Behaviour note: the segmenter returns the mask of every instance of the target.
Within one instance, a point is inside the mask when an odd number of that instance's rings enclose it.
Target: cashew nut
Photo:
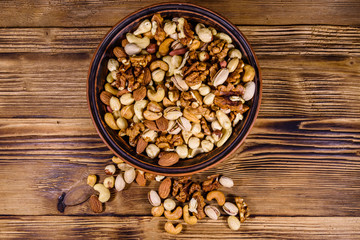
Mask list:
[[[165,96],[165,90],[162,86],[158,87],[157,91],[150,89],[148,89],[147,94],[148,97],[150,101],[161,102]]]
[[[133,35],[139,35],[150,31],[152,26],[151,27],[151,22],[147,19],[145,20],[141,23],[140,24],[136,31],[134,31]]]
[[[165,39],[160,45],[159,48],[158,52],[159,50],[160,55],[164,56],[168,54],[170,47],[171,43],[175,40],[171,38],[169,38]]]
[[[176,32],[176,23],[171,21],[167,22],[164,25],[164,30],[167,35],[170,35]]]
[[[222,135],[220,139],[218,139],[220,140],[216,142],[216,146],[219,147],[221,147],[228,139],[231,136],[232,132],[232,128],[228,128],[230,129],[222,129]]]
[[[162,215],[164,212],[164,207],[162,203],[160,206],[155,206],[151,209],[151,213],[154,217],[158,217],[162,216]]]
[[[158,60],[154,61],[151,63],[149,68],[152,73],[155,69],[159,68],[166,72],[167,71],[169,70],[169,67],[167,63],[161,60]]]
[[[111,129],[115,130],[119,130],[119,128],[116,123],[115,120],[114,116],[110,113],[105,113],[104,119],[106,123]]]
[[[169,211],[168,210],[164,212],[164,216],[169,220],[177,220],[181,218],[183,212],[181,207],[179,205],[173,212]]]
[[[143,110],[144,110],[148,103],[148,101],[146,100],[139,100],[141,101],[136,101],[134,105],[134,112],[137,117],[139,120],[143,120],[144,118],[143,114]]]
[[[244,67],[244,72],[243,79],[242,77],[243,82],[248,82],[253,80],[255,76],[255,70],[251,65],[247,65],[247,63]]]
[[[158,69],[152,72],[152,78],[154,81],[160,83],[158,82],[162,82],[165,76],[165,71],[161,69]]]
[[[224,40],[228,43],[230,43],[228,44],[232,43],[232,40],[230,36],[224,33],[217,33],[216,36],[218,38]]]
[[[209,192],[206,197],[207,201],[210,201],[214,199],[217,201],[218,205],[223,206],[225,203],[225,197],[224,193],[220,192],[222,191],[215,190],[210,192]]]
[[[94,190],[99,192],[99,201],[103,203],[108,201],[109,200],[111,195],[110,196],[110,192],[108,188],[107,188],[102,184],[95,184],[94,186]]]
[[[241,59],[242,58],[242,54],[241,54],[240,50],[233,48],[235,49],[232,49],[228,51],[228,55],[230,59],[235,58]]]
[[[107,67],[110,72],[113,71],[118,70],[119,66],[119,62],[115,59],[112,58],[108,60],[108,64]]]
[[[137,38],[134,34],[130,33],[127,33],[126,35],[126,39],[127,39],[129,43],[134,43],[139,47],[143,49],[145,49],[150,43],[150,39],[147,37],[146,36],[142,38],[138,37]]]
[[[184,221],[188,224],[193,225],[197,223],[197,219],[196,216],[190,216],[189,211],[189,206],[187,205],[186,204],[183,208],[183,217]]]
[[[124,49],[126,53],[126,54],[130,56],[135,55],[141,52],[142,49],[137,45],[134,43],[128,43],[124,48]]]
[[[114,95],[117,95],[118,91],[118,90],[112,87],[110,83],[106,83],[104,87],[105,91],[110,93]]]
[[[164,228],[167,233],[174,234],[174,235],[179,234],[182,230],[182,224],[180,223],[176,225],[178,226],[174,227],[174,225],[170,222],[166,222]]]
[[[163,61],[167,63],[169,68],[168,69],[167,74],[166,72],[166,76],[170,77],[170,76],[174,75],[175,68],[172,62],[172,56],[164,56],[162,59]]]

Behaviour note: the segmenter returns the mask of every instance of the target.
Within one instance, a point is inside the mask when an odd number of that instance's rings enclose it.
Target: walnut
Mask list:
[[[186,82],[190,87],[193,86],[197,85],[204,81],[207,77],[209,73],[209,70],[204,70],[206,71],[198,72],[193,72],[188,75],[185,79]]]
[[[227,56],[228,50],[229,52],[228,44],[225,40],[219,39],[217,39],[209,44],[208,47],[209,55],[213,57],[212,58],[211,61],[215,63],[215,62],[219,62],[223,60]]]
[[[193,182],[189,190],[189,195],[190,195],[196,191],[201,191],[201,187],[199,183],[197,183]]]
[[[240,79],[241,74],[243,71],[244,64],[242,60],[239,60],[239,62],[236,69],[231,73],[230,74],[227,80],[226,81],[230,83],[234,83],[239,81]]]
[[[203,130],[205,135],[211,135],[211,133],[210,128],[209,128],[207,123],[204,117],[202,118],[201,119],[201,126]]]
[[[184,183],[183,187],[180,188],[180,192],[179,193],[175,198],[180,202],[184,203],[186,201],[190,200],[190,196],[189,191],[190,185],[192,184],[191,180],[190,182]]]
[[[230,96],[226,96],[222,97],[216,96],[214,100],[214,104],[218,106],[222,109],[229,109],[232,111],[238,112],[242,113],[247,111],[245,110],[244,112],[243,103],[240,101],[231,101],[229,97]]]
[[[132,145],[136,145],[138,135],[143,131],[145,130],[145,127],[143,123],[137,123],[132,126],[128,128],[127,128],[125,133],[129,136],[129,143]]]
[[[186,183],[190,181],[192,177],[193,176],[186,176],[182,177],[179,177],[178,179],[179,183]]]
[[[183,185],[178,181],[180,180],[174,180],[173,185],[172,196],[176,196],[178,193],[181,187],[182,189]]]
[[[118,91],[116,96],[119,97],[127,93],[128,93],[130,92],[126,89],[122,89],[124,90],[120,90]]]
[[[163,29],[163,19],[159,13],[155,13],[157,14],[154,14],[151,20],[151,21],[155,21],[157,24],[157,26],[154,38],[160,43],[164,41],[166,37],[166,34],[164,30]]]
[[[217,63],[213,64],[209,69],[210,80],[211,79],[215,76],[215,75],[219,69],[219,67]]]
[[[156,175],[152,173],[145,172],[145,179],[151,181],[155,180]]]
[[[230,83],[226,86],[222,85],[218,86],[216,91],[214,92],[215,96],[241,96],[244,92],[245,89],[244,88],[241,84],[236,85],[236,87],[232,84]]]
[[[191,41],[194,37],[194,33],[191,29],[191,25],[188,23],[186,19],[184,19],[184,28],[183,28],[184,30],[185,38],[183,38],[179,39],[181,43],[181,44],[186,45],[190,44]]]
[[[247,205],[243,198],[239,197],[235,197],[235,201],[237,206],[239,210],[240,220],[240,222],[244,222],[250,215],[250,210]]]
[[[198,191],[194,193],[192,197],[197,200],[197,213],[194,214],[199,220],[205,218],[206,214],[205,216],[204,208],[206,204],[204,200],[203,196],[202,196],[200,191]]]
[[[173,135],[171,140],[170,141],[171,146],[179,146],[183,144],[184,142],[182,136],[179,134],[175,135]]]
[[[203,182],[202,187],[203,191],[207,192],[218,189],[220,186],[220,184],[217,179],[219,175],[220,174],[216,174],[214,175],[209,176],[206,178],[208,179]]]
[[[139,55],[135,56],[130,56],[130,61],[132,66],[135,67],[146,67],[148,65],[149,61],[149,60],[146,55]]]

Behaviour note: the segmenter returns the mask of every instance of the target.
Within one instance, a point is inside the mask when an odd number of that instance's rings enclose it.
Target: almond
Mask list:
[[[92,195],[89,200],[90,206],[90,207],[94,213],[101,213],[103,210],[103,204],[101,203],[96,195]]]
[[[146,67],[145,69],[144,67],[144,72],[143,85],[147,85],[151,82],[152,78],[150,69]]]
[[[143,122],[145,126],[151,130],[158,131],[159,131],[158,127],[156,125],[155,121],[148,120],[144,120],[144,122]]]
[[[145,86],[143,86],[137,89],[133,92],[133,98],[136,100],[134,101],[139,101],[145,98],[146,96],[146,94],[147,90]]]
[[[146,186],[147,181],[144,175],[144,172],[140,171],[137,171],[137,175],[135,180],[136,182],[139,186]]]
[[[159,159],[158,164],[162,166],[169,166],[173,165],[179,161],[179,155],[175,152],[161,152],[159,156]]]
[[[142,138],[140,137],[137,143],[136,150],[137,154],[139,154],[143,152],[146,148],[148,144],[148,142],[147,142]]]
[[[109,105],[110,104],[110,100],[113,95],[111,93],[104,91],[102,91],[100,95],[100,99],[105,105]]]
[[[115,47],[113,51],[114,55],[118,58],[128,57],[127,56],[127,55],[124,50],[124,48],[120,47]]]
[[[167,177],[169,178],[164,179],[159,186],[159,191],[158,189],[159,195],[160,197],[164,199],[168,197],[169,194],[171,189],[171,185],[172,183],[171,178]]]
[[[156,124],[158,129],[161,131],[166,131],[168,127],[168,120],[163,117],[160,117],[160,118],[156,120]]]

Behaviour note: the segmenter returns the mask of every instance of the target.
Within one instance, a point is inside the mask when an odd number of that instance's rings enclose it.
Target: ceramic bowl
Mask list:
[[[233,153],[242,144],[253,125],[258,113],[260,107],[262,83],[259,65],[256,57],[250,45],[243,34],[236,27],[223,17],[212,11],[202,7],[191,4],[183,3],[171,3],[169,4],[159,4],[148,7],[135,12],[123,19],[110,30],[99,45],[95,53],[91,62],[88,76],[87,89],[87,95],[90,112],[94,124],[101,138],[111,151],[117,156],[136,168],[149,172],[161,175],[172,176],[180,176],[193,174],[209,168],[221,162]],[[250,102],[250,109],[244,115],[244,120],[233,129],[233,133],[227,142],[221,148],[215,148],[211,152],[200,154],[195,157],[190,159],[180,160],[177,164],[167,167],[159,166],[156,160],[148,158],[145,153],[140,155],[136,153],[135,148],[130,146],[126,140],[121,138],[117,135],[117,131],[111,129],[105,124],[103,116],[106,112],[106,108],[100,100],[99,95],[103,91],[107,73],[107,63],[108,59],[113,57],[112,49],[116,46],[120,46],[125,34],[132,31],[145,19],[150,19],[154,13],[160,13],[164,18],[183,17],[187,19],[190,23],[203,23],[229,35],[233,40],[234,46],[242,51],[244,62],[250,64],[255,68],[256,74],[254,81],[256,85],[256,90],[253,98]]]

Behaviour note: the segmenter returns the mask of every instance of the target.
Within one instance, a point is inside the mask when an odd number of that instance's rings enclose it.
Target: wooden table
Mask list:
[[[243,196],[252,210],[252,216],[236,233],[227,227],[225,217],[218,221],[204,220],[193,226],[186,226],[179,238],[230,239],[272,238],[277,239],[360,239],[360,2],[355,0],[332,1],[328,0],[309,1],[251,0],[237,1],[226,0],[221,1],[192,1],[220,13],[237,25],[250,41],[259,59],[263,75],[263,99],[258,119],[246,141],[232,157],[215,168],[199,175],[204,176],[214,173],[224,174],[233,178],[237,186],[227,192]],[[104,166],[111,161],[112,154],[98,136],[90,119],[86,98],[86,86],[87,72],[91,58],[98,44],[110,28],[129,13],[158,1],[143,0],[123,1],[89,1],[2,0],[0,4],[0,222],[0,238],[69,239],[117,238],[122,239],[174,239],[163,231],[164,218],[152,218],[146,195],[156,184],[143,188],[133,184],[130,189],[117,194],[114,200],[106,204],[105,212],[98,215],[92,213],[88,204],[68,208],[63,215],[56,210],[57,197],[89,173],[102,174]]]

